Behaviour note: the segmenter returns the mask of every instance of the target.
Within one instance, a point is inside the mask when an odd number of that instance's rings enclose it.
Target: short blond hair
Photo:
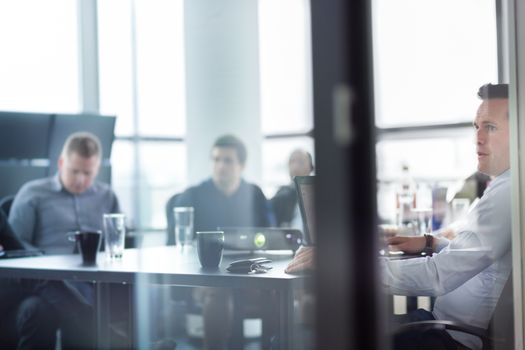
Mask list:
[[[70,135],[66,140],[63,147],[62,152],[62,156],[69,156],[74,153],[75,153],[84,158],[90,158],[94,156],[98,156],[100,160],[102,157],[102,147],[100,141],[97,136],[91,133],[87,132],[77,132]]]

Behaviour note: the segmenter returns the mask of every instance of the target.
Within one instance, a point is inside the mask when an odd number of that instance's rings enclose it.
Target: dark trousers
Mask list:
[[[91,305],[84,301],[81,296],[63,282],[59,281],[40,281],[13,279],[0,279],[0,345],[5,343],[7,348],[30,349],[54,349],[56,340],[56,330],[60,327],[62,334],[62,349],[72,349],[93,348],[94,330],[93,313]]]
[[[443,330],[415,331],[410,330],[400,333],[396,333],[393,338],[393,350],[461,350],[468,349],[453,339],[448,332]],[[396,326],[403,324],[412,322],[434,320],[432,313],[423,309],[418,309],[402,315],[392,315],[390,321],[392,329],[396,329]]]
[[[34,293],[34,284],[29,281],[14,279],[2,279],[0,282],[0,347],[7,349],[54,349],[58,324],[56,314],[50,304],[46,302],[43,298]]]

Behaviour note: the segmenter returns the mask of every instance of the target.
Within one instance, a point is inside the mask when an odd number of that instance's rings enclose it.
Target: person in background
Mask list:
[[[272,222],[272,214],[268,207],[267,200],[262,191],[257,185],[246,182],[242,177],[247,158],[247,152],[244,143],[237,137],[233,135],[225,135],[218,138],[214,143],[211,150],[212,172],[211,178],[184,191],[175,202],[175,206],[194,207],[194,231],[215,231],[219,227],[270,227]],[[202,303],[205,335],[204,346],[208,349],[225,349],[231,332],[235,309],[234,304],[240,300],[248,297],[243,293],[237,293],[235,301],[230,289],[214,288],[196,288],[192,294],[197,303]],[[168,220],[171,214],[168,209]]]
[[[479,171],[477,171],[465,179],[461,188],[454,196],[451,202],[452,208],[448,214],[452,219],[450,223],[443,228],[435,232],[434,235],[446,238],[450,240],[455,238],[456,234],[461,231],[461,227],[464,223],[464,217],[458,217],[458,213],[454,211],[454,204],[455,200],[468,200],[469,204],[468,210],[472,210],[472,208],[476,206],[493,177],[485,174]]]
[[[485,190],[492,179],[492,177],[483,173],[479,171],[477,171],[467,178],[466,178],[460,190],[454,195],[454,199],[460,198],[464,198],[468,199],[472,203],[476,198],[481,198]]]
[[[15,196],[9,215],[9,222],[14,232],[27,248],[36,248],[42,250],[47,254],[66,254],[75,252],[75,244],[67,239],[67,233],[74,231],[95,231],[102,230],[102,217],[104,213],[115,213],[120,211],[117,197],[108,185],[96,181],[102,158],[102,147],[97,137],[91,133],[81,132],[70,135],[65,142],[62,152],[58,160],[58,172],[55,176],[31,181],[25,184]],[[94,289],[92,284],[87,282],[65,281],[66,288],[45,288],[46,300],[55,307],[62,334],[62,347],[67,349],[94,348],[93,321]],[[73,299],[72,303],[60,302]]]
[[[291,154],[289,158],[288,165],[290,178],[292,181],[290,184],[280,187],[275,195],[270,202],[276,218],[277,226],[302,229],[302,224],[298,204],[297,194],[293,180],[295,176],[309,176],[314,170],[314,166],[311,154],[303,149],[296,149]]]
[[[102,158],[102,148],[100,142],[96,136],[89,133],[82,132],[70,135],[66,141],[58,161],[58,172],[55,176],[31,181],[25,184],[15,196],[9,215],[9,222],[15,233],[26,247],[42,249],[46,254],[65,254],[74,252],[75,244],[67,239],[66,233],[73,231],[91,231],[102,230],[102,214],[120,212],[119,204],[116,196],[109,185],[96,181]]]
[[[271,223],[271,213],[268,209],[266,197],[258,186],[247,182],[241,177],[246,163],[247,153],[244,143],[234,135],[225,135],[218,138],[214,143],[211,150],[211,159],[213,168],[211,177],[198,185],[189,188],[180,195],[175,202],[175,206],[194,206],[194,231],[214,231],[219,227],[268,227]]]

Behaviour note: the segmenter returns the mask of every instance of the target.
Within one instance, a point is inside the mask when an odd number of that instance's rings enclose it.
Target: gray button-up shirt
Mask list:
[[[29,247],[35,247],[43,250],[48,254],[55,254],[72,253],[74,249],[74,242],[69,241],[66,235],[69,231],[86,230],[102,230],[103,224],[102,214],[107,213],[115,213],[120,211],[117,197],[107,184],[96,182],[82,194],[70,194],[62,185],[58,176],[35,180],[27,183],[20,189],[15,198],[10,211],[9,222],[17,236]]]

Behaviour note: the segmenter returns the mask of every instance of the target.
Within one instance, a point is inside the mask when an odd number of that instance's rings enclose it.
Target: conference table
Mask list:
[[[246,257],[239,254],[224,254],[221,264],[218,269],[203,269],[200,265],[195,249],[189,246],[185,252],[174,246],[163,246],[137,249],[126,249],[120,261],[107,261],[103,253],[99,253],[96,266],[82,266],[80,255],[53,255],[0,260],[0,277],[11,277],[46,280],[90,281],[95,283],[96,291],[97,348],[102,349],[111,348],[109,332],[109,289],[113,285],[117,284],[129,287],[131,302],[138,299],[136,293],[141,293],[149,285],[162,285],[200,287],[249,288],[275,291],[277,295],[278,309],[278,335],[281,349],[294,349],[293,322],[293,305],[294,291],[304,288],[312,280],[307,276],[298,276],[284,273],[284,269],[291,259],[291,254],[275,254],[270,256],[272,269],[266,273],[256,274],[242,274],[230,273],[225,269],[231,262]],[[136,346],[145,345],[147,340],[140,339],[140,331]],[[133,327],[141,327],[139,318]],[[131,313],[136,317],[137,309]],[[132,288],[137,285],[141,288]]]

